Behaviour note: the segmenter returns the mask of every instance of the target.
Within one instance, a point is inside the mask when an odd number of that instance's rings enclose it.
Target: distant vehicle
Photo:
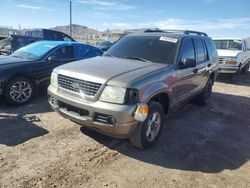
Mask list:
[[[66,34],[61,32],[47,29],[35,29],[37,30],[26,31],[24,35],[11,35],[11,37],[6,38],[2,40],[0,40],[0,55],[8,55],[12,53],[18,49],[34,42],[42,40],[64,41],[75,41],[75,40]]]
[[[249,70],[250,62],[250,47],[249,40],[245,39],[241,39],[233,38],[230,39],[226,38],[222,38],[220,39],[213,39],[217,49],[219,58],[219,65],[218,72],[221,73],[245,73]]]
[[[107,41],[102,41],[101,43],[96,46],[98,48],[102,50],[103,51],[107,51],[114,43],[115,42]]]
[[[22,104],[28,102],[35,94],[38,89],[39,88],[48,86],[50,82],[50,78],[52,70],[56,67],[77,60],[89,58],[102,55],[102,51],[95,47],[85,44],[67,41],[40,41],[31,44],[20,49],[16,51],[9,56],[4,56],[0,57],[0,95],[3,95],[7,102],[14,104]]]
[[[129,138],[131,143],[137,147],[146,149],[153,145],[159,137],[162,130],[164,120],[166,115],[188,100],[194,98],[197,103],[203,105],[208,104],[212,91],[212,87],[217,75],[217,68],[218,56],[213,40],[204,33],[193,31],[176,31],[146,30],[145,32],[126,35],[118,41],[101,57],[97,57],[72,63],[55,68],[51,77],[51,84],[48,89],[48,97],[51,107],[61,115],[79,124],[111,136],[118,137]]]

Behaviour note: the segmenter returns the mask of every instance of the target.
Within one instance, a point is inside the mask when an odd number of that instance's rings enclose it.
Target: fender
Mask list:
[[[164,93],[168,95],[169,97],[170,102],[171,100],[171,93],[170,89],[168,85],[162,82],[158,82],[158,83],[153,84],[144,91],[141,96],[141,102],[146,103],[148,103],[152,97],[153,97],[161,93]]]

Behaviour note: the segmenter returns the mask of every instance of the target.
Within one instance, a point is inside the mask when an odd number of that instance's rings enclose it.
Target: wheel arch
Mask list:
[[[160,92],[162,93],[159,93],[151,97],[148,101],[148,103],[152,101],[157,102],[162,105],[163,109],[165,115],[168,114],[170,105],[170,98],[168,94],[164,92]]]

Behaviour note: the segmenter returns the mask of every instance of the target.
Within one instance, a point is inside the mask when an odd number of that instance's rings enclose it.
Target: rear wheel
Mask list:
[[[162,106],[159,103],[155,102],[150,102],[149,107],[149,112],[148,116],[144,122],[139,123],[135,130],[130,136],[130,142],[136,147],[143,149],[147,149],[156,143],[160,135],[164,121],[164,115]]]
[[[197,97],[196,95],[196,103],[200,105],[206,105],[208,103],[212,93],[212,90],[213,82],[211,78],[210,77],[206,85],[206,86],[203,91],[204,92],[200,93]]]
[[[11,104],[20,105],[26,103],[31,100],[34,95],[34,87],[33,83],[29,79],[21,77],[17,77],[19,78],[15,78],[8,82],[4,90],[4,97],[7,101],[7,102]]]

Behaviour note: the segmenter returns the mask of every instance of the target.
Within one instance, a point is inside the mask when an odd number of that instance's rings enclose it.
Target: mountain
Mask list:
[[[101,36],[102,34],[103,33],[96,30],[89,28],[86,26],[79,25],[75,24],[72,24],[72,34],[74,38],[93,38],[93,36]],[[67,26],[58,26],[51,28],[50,29],[63,32],[69,35],[69,25],[65,25]]]

